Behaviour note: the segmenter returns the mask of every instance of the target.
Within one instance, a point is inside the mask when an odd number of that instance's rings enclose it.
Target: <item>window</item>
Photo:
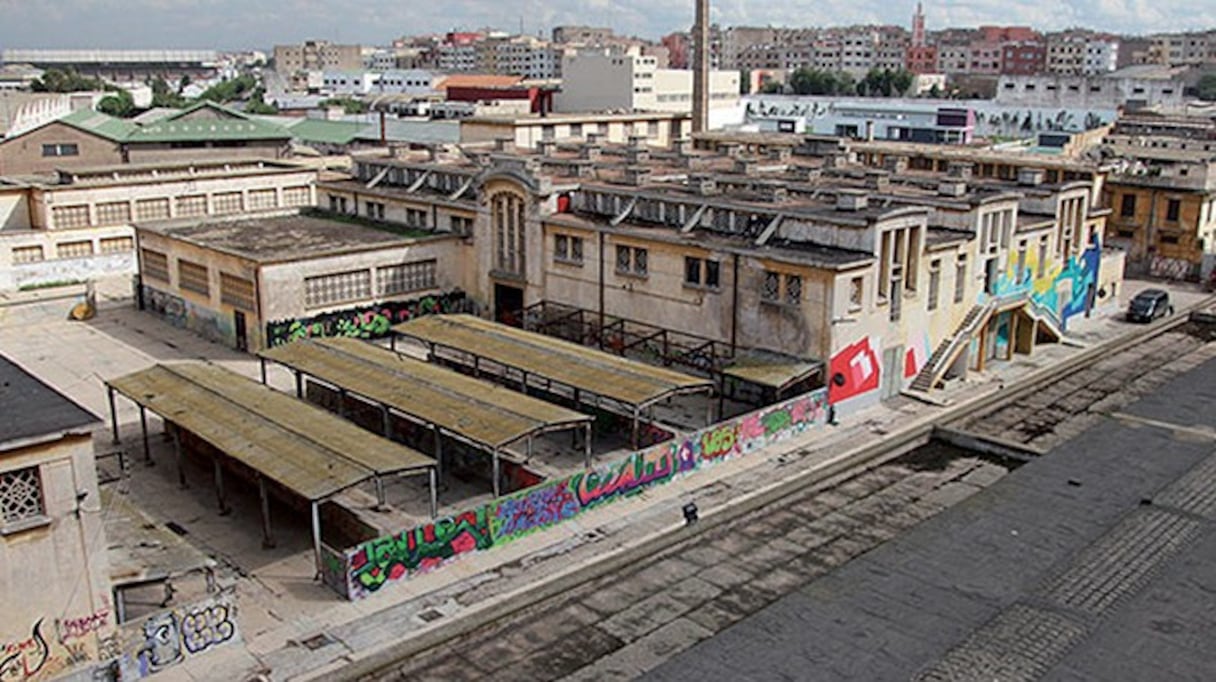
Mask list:
[[[775,302],[779,300],[780,290],[780,274],[770,271],[765,271],[763,286],[761,293],[761,300],[769,302]]]
[[[273,189],[261,189],[259,190],[249,190],[247,197],[247,208],[250,210],[258,210],[271,209],[276,207],[277,203],[276,191]]]
[[[1170,222],[1178,222],[1180,215],[1180,199],[1168,199],[1167,201],[1166,220]]]
[[[129,223],[131,219],[131,208],[129,202],[113,202],[96,204],[97,225],[119,225]]]
[[[357,270],[328,275],[305,278],[305,306],[311,308],[340,303],[367,299],[371,297],[371,270]]]
[[[784,303],[790,305],[800,305],[802,294],[802,279],[800,275],[784,274],[765,270],[761,296],[762,301],[773,303]]]
[[[42,144],[42,157],[58,157],[75,156],[79,155],[79,149],[77,144],[73,143],[63,143],[59,144]]]
[[[685,267],[684,284],[689,287],[712,289],[718,289],[720,285],[720,263],[715,260],[703,259],[692,257],[685,257]]]
[[[1134,194],[1122,194],[1120,213],[1121,217],[1133,217],[1135,213],[1136,197]]]
[[[938,306],[938,300],[940,287],[941,265],[940,259],[930,260],[927,306],[928,311],[936,310]]]
[[[309,186],[299,186],[297,187],[288,187],[283,189],[283,207],[298,207],[312,205],[312,194]]]
[[[967,262],[965,254],[959,254],[956,263],[955,286],[954,295],[953,299],[954,303],[960,303],[965,299],[967,271]]]
[[[1015,283],[1020,283],[1024,280],[1026,272],[1027,250],[1027,244],[1026,240],[1019,240],[1018,247],[1015,274]]]
[[[1048,237],[1045,235],[1040,237],[1038,259],[1036,277],[1040,279],[1044,277],[1046,272],[1048,251]]]
[[[141,267],[141,271],[144,277],[158,280],[168,283],[169,279],[168,261],[167,256],[163,253],[143,248],[140,255]]]
[[[802,295],[802,278],[798,275],[785,275],[785,303],[793,305],[799,305]]]
[[[220,273],[220,280],[221,302],[233,307],[249,311],[254,311],[256,307],[255,302],[256,301],[253,282],[227,273]]]
[[[367,217],[379,220],[384,220],[385,216],[385,204],[377,202],[367,201],[369,202],[365,202],[365,212]]]
[[[93,255],[93,243],[89,240],[82,240],[59,243],[56,247],[57,257],[61,259],[89,257]]]
[[[570,126],[570,134],[572,137],[583,138],[583,123],[572,123]]]
[[[347,213],[347,199],[344,197],[339,197],[331,195],[329,197],[329,211],[337,213]]]
[[[39,245],[15,247],[12,250],[12,258],[14,264],[29,263],[40,262],[44,260],[43,248]]]
[[[208,272],[205,265],[194,263],[190,261],[178,259],[178,284],[181,289],[195,292],[209,297],[209,287]]]
[[[377,279],[380,296],[386,296],[436,288],[437,277],[437,259],[432,259],[424,261],[377,268]]]
[[[0,473],[0,511],[3,515],[2,524],[7,527],[42,519],[46,515],[41,481],[37,467],[28,467]]]
[[[135,206],[135,215],[137,220],[144,221],[166,219],[170,217],[170,207],[168,198],[161,198],[159,199],[149,199],[137,200]]]
[[[863,306],[864,296],[864,276],[857,276],[850,279],[849,292],[849,306],[850,310],[858,310]]]
[[[558,262],[581,265],[583,262],[583,238],[567,235],[559,234],[555,236],[554,260]]]
[[[207,210],[207,201],[206,196],[200,195],[184,196],[177,198],[176,217],[194,217],[206,215]]]
[[[419,228],[427,228],[427,211],[420,209],[411,209],[407,208],[405,211],[405,222],[407,226]]]
[[[459,216],[450,216],[450,228],[453,233],[464,235],[471,235],[473,231],[473,219]]]
[[[240,192],[226,192],[213,195],[212,202],[212,207],[215,215],[238,213],[242,211],[242,196]]]
[[[101,253],[125,253],[135,249],[135,239],[128,237],[103,237],[99,245],[101,248]]]
[[[57,206],[52,209],[53,224],[56,229],[68,229],[73,228],[88,227],[90,223],[89,207],[86,205],[76,205],[74,206]]]
[[[648,276],[648,249],[625,246],[616,246],[617,262],[616,272],[620,274],[642,277]]]

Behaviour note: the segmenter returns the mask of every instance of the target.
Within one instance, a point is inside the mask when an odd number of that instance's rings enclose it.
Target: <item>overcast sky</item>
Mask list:
[[[691,25],[693,0],[451,0],[436,3],[412,0],[345,2],[338,0],[0,0],[0,47],[127,47],[266,48],[274,44],[316,38],[348,43],[385,44],[395,36],[491,26],[511,31],[546,32],[554,25],[577,23],[613,26],[618,32],[654,38]],[[928,28],[1006,23],[1030,24],[1043,30],[1080,25],[1116,32],[1196,30],[1216,26],[1212,18],[1216,0],[939,0],[925,4]],[[862,23],[895,23],[907,26],[915,3],[910,0],[715,0],[711,11],[715,21],[724,25],[758,25],[817,26]]]

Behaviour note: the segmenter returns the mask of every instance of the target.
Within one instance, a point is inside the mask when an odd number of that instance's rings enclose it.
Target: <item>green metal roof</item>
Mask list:
[[[102,113],[86,109],[75,111],[59,119],[62,123],[115,142],[124,142],[137,127],[134,123]]]
[[[173,115],[135,129],[125,141],[132,143],[161,142],[262,140],[286,140],[291,138],[291,134],[280,126],[265,122],[243,113],[209,101],[204,101]],[[197,118],[199,111],[210,111],[215,117]]]
[[[349,144],[357,138],[362,131],[369,126],[365,123],[346,121],[334,121],[315,119],[297,119],[299,121],[285,125],[292,138],[304,143],[319,143],[341,145]]]

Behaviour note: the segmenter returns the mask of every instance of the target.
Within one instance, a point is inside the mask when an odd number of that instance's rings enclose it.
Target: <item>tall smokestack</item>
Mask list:
[[[709,31],[709,0],[696,0],[695,22],[693,32],[693,93],[692,132],[702,132],[708,130],[710,60]]]

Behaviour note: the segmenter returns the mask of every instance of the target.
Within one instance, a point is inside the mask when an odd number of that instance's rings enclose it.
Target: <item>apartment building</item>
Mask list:
[[[1200,32],[1157,34],[1150,36],[1153,50],[1158,58],[1154,61],[1172,66],[1198,66],[1208,62],[1216,62],[1216,30]]]
[[[1046,52],[1045,71],[1050,74],[1069,76],[1095,76],[1109,73],[1118,69],[1120,43],[1119,39],[1113,36],[1081,30],[1073,30],[1050,34],[1046,38]]]
[[[1007,106],[1057,107],[1065,109],[1097,109],[1142,108],[1147,106],[1180,107],[1184,101],[1185,85],[1172,71],[1153,66],[1133,66],[1122,70],[1099,76],[1062,76],[1047,74],[1024,76],[1004,75],[999,79],[994,100],[997,105]]]
[[[56,176],[38,180],[0,180],[0,289],[6,290],[58,281],[85,280],[101,276],[133,273],[135,260],[132,222],[174,218],[201,218],[314,206],[316,170],[268,160],[233,159],[193,163],[135,164],[60,171]]]
[[[365,68],[364,49],[361,45],[343,45],[314,40],[295,45],[275,45],[273,52],[275,71],[286,76],[292,76],[301,72],[316,71],[361,71]]]
[[[692,75],[691,71],[658,68],[656,57],[642,55],[636,48],[623,53],[610,49],[582,50],[564,55],[562,70],[564,75],[562,90],[555,96],[554,107],[557,112],[623,112],[646,111],[690,112],[692,108]],[[709,98],[711,110],[737,104],[740,90],[738,71],[712,71],[709,75]]]

